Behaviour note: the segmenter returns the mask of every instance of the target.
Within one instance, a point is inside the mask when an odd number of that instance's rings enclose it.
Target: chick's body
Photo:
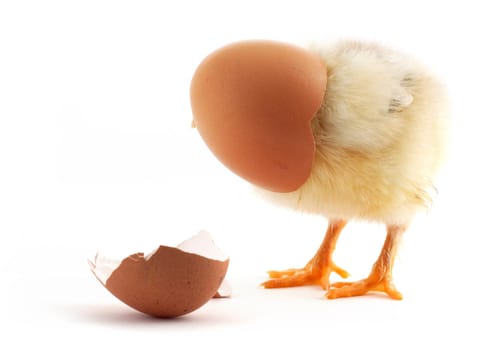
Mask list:
[[[328,70],[328,82],[323,104],[312,122],[316,145],[316,150],[311,176],[298,190],[288,193],[266,193],[269,197],[279,203],[305,211],[320,214],[331,219],[364,219],[388,224],[407,225],[417,211],[428,206],[431,200],[430,195],[434,192],[433,179],[444,153],[447,108],[446,99],[441,86],[424,68],[411,59],[384,48],[375,45],[347,42],[319,53],[325,62]]]
[[[303,268],[269,272],[270,279],[262,285],[267,288],[287,287],[314,284],[328,290],[326,297],[335,298],[362,295],[372,291],[384,292],[394,299],[403,298],[392,283],[392,270],[399,241],[415,214],[420,210],[427,208],[435,191],[433,179],[443,158],[446,140],[447,102],[441,84],[418,63],[412,59],[387,48],[375,44],[352,42],[343,42],[328,48],[314,51],[314,58],[325,63],[307,67],[315,67],[313,72],[300,65],[284,64],[281,71],[275,70],[270,74],[260,75],[258,66],[262,61],[261,70],[270,70],[273,61],[256,60],[260,48],[268,50],[270,57],[280,57],[291,51],[282,45],[267,43],[247,43],[236,46],[253,54],[248,70],[238,75],[245,87],[242,91],[235,82],[230,82],[231,74],[243,62],[241,56],[235,54],[219,59],[221,52],[214,58],[222,64],[209,65],[208,74],[198,75],[192,88],[197,120],[201,123],[208,113],[197,107],[204,100],[213,101],[215,116],[219,110],[221,118],[210,119],[211,123],[204,123],[200,131],[209,140],[211,130],[219,130],[211,143],[212,149],[219,145],[228,150],[228,164],[247,180],[262,180],[255,183],[265,195],[277,203],[304,211],[320,214],[329,219],[329,225],[321,245],[315,256]],[[383,247],[368,277],[356,282],[328,283],[332,271],[346,278],[348,273],[334,264],[332,256],[339,236],[346,223],[353,218],[386,224],[387,235]],[[287,120],[296,120],[295,109],[284,103],[286,112],[277,110],[281,101],[289,97],[292,105],[302,105],[301,94],[294,94],[299,88],[291,89],[288,80],[275,79],[280,72],[306,90],[315,85],[313,92],[322,103],[307,126],[309,133],[302,130],[302,120],[288,124],[297,127],[292,131],[281,123]],[[299,156],[302,160],[297,164],[312,165],[304,180],[288,182],[281,180],[295,173],[291,160]],[[246,110],[247,119],[241,112],[234,127],[230,127],[231,109],[224,108],[234,101],[230,96],[239,96],[232,111],[241,110],[253,100],[252,106],[260,106],[261,113],[255,113],[256,109]],[[210,94],[203,94],[213,77],[219,77],[219,88]],[[231,88],[218,104],[217,98],[228,84]],[[274,188],[288,188],[291,183],[296,185],[293,190],[274,192]],[[311,138],[311,153],[306,152],[309,145],[299,142]],[[322,79],[310,80],[317,70],[325,68],[318,75]],[[262,131],[251,136],[249,131],[256,128]],[[228,62],[232,62],[228,71],[223,68]],[[293,152],[283,147],[290,144]],[[258,160],[262,159],[267,166],[262,166]],[[273,78],[274,83],[262,83]],[[314,85],[314,81],[327,83]],[[242,126],[243,134],[237,131]],[[259,159],[257,153],[265,156]]]
[[[399,243],[411,220],[418,211],[427,208],[435,191],[433,179],[443,158],[446,140],[447,103],[441,84],[419,64],[409,58],[383,47],[364,43],[346,42],[319,53],[326,64],[328,74],[327,87],[322,106],[313,119],[312,126],[316,147],[312,170],[306,182],[295,191],[288,193],[266,193],[275,202],[304,211],[321,214],[329,219],[329,226],[318,252],[303,268],[269,272],[271,279],[262,284],[267,288],[274,288],[316,284],[328,290],[326,297],[333,298],[363,295],[371,291],[383,292],[395,299],[403,298],[393,285],[392,270]],[[330,285],[329,278],[332,271],[345,278],[349,274],[334,263],[332,257],[339,234],[350,219],[362,219],[386,224],[387,234],[383,248],[368,277],[356,282],[341,282]]]

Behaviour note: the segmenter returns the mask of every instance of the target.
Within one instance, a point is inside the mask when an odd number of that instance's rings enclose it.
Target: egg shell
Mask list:
[[[194,236],[184,241],[176,247],[162,246],[146,256],[142,253],[133,254],[120,261],[108,258],[98,253],[89,261],[90,269],[98,280],[117,298],[136,310],[155,317],[170,318],[187,314],[199,308],[213,297],[229,297],[231,293],[231,287],[224,278],[229,264],[229,258],[217,248],[208,232],[203,230]]]
[[[304,49],[292,45],[270,41],[245,41],[228,45],[212,53],[201,62],[193,76],[190,89],[191,105],[195,124],[204,141],[221,162],[238,175],[254,184],[275,192],[290,192],[300,187],[310,175],[315,149],[315,145],[311,127],[311,120],[320,107],[325,93],[327,77],[326,68],[321,58]]]
[[[167,318],[180,316],[191,312],[202,306],[215,295],[225,276],[229,260],[221,261],[211,259],[195,254],[185,252],[177,248],[161,246],[146,260],[143,253],[133,254],[123,260],[117,269],[115,269],[107,280],[105,286],[112,294],[129,306],[141,312],[157,317]]]

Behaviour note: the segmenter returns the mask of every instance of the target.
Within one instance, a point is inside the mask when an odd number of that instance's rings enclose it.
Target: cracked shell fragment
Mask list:
[[[201,307],[216,295],[225,277],[229,262],[229,258],[219,251],[206,231],[201,231],[200,233],[185,241],[177,247],[162,246],[146,256],[142,253],[133,254],[119,262],[109,259],[97,254],[93,261],[89,261],[91,270],[100,282],[117,298],[136,310],[155,317],[168,318],[184,315],[192,312]]]

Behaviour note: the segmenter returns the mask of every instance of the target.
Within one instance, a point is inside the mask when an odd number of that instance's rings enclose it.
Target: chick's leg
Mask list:
[[[290,269],[282,271],[269,271],[269,277],[272,278],[261,285],[266,288],[278,288],[298,286],[309,285],[318,285],[325,289],[329,289],[329,277],[332,271],[345,278],[349,275],[346,271],[338,267],[332,260],[332,256],[340,233],[346,224],[346,220],[336,220],[329,222],[328,230],[319,249],[313,258],[308,262],[304,268],[298,269]]]
[[[392,269],[398,246],[400,239],[406,228],[402,226],[388,226],[388,233],[383,247],[379,257],[372,269],[370,275],[366,278],[357,282],[341,282],[333,284],[331,289],[327,292],[326,297],[330,299],[363,295],[371,291],[375,291],[384,292],[392,298],[398,300],[402,299],[401,293],[397,291],[392,281]]]

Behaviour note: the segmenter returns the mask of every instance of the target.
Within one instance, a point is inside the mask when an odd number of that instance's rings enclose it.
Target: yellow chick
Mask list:
[[[402,295],[393,284],[393,265],[400,240],[416,213],[427,208],[431,203],[431,195],[435,190],[434,177],[440,166],[445,152],[448,108],[444,88],[424,67],[411,58],[379,45],[368,43],[345,41],[323,49],[313,49],[313,54],[324,62],[327,78],[326,89],[319,108],[309,121],[314,141],[314,152],[310,170],[306,179],[293,190],[275,191],[259,182],[262,194],[277,203],[295,209],[321,215],[329,219],[329,225],[321,245],[316,254],[303,268],[269,272],[270,279],[263,283],[264,288],[274,288],[307,285],[318,285],[327,291],[326,298],[336,298],[362,295],[372,291],[384,292],[394,299],[401,299]],[[370,273],[366,278],[356,282],[341,282],[330,285],[329,278],[332,271],[345,278],[349,274],[333,262],[333,253],[340,233],[349,220],[363,220],[385,224],[387,235],[382,249]],[[201,116],[197,116],[193,102],[193,112],[196,124],[201,124]],[[232,162],[226,161],[227,166],[235,170]],[[205,131],[199,128],[200,133],[204,137]],[[265,147],[276,147],[270,142]]]

